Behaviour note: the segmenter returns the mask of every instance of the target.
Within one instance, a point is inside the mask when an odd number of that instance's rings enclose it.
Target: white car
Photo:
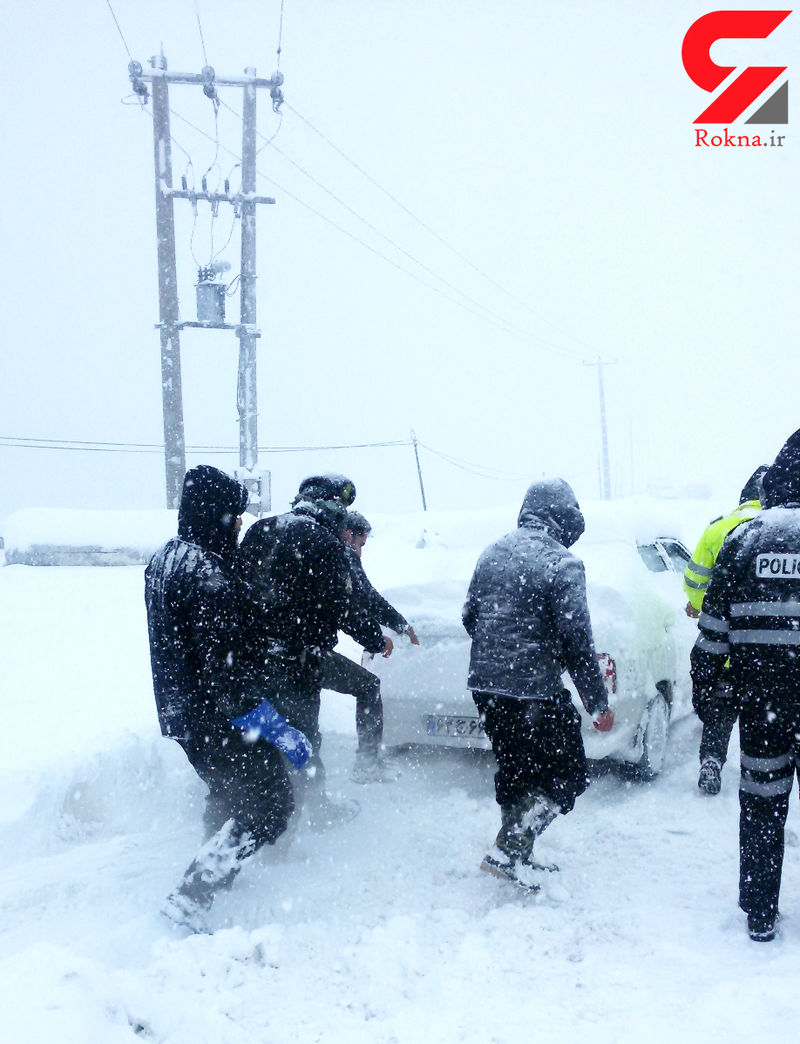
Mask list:
[[[690,551],[676,538],[602,535],[602,526],[591,535],[584,535],[572,550],[585,562],[588,598],[595,643],[615,721],[612,731],[603,734],[594,729],[566,673],[563,680],[582,716],[582,729],[587,756],[594,761],[607,758],[633,765],[641,778],[653,778],[663,767],[670,721],[691,712],[689,653],[697,628],[685,615],[681,579]],[[471,643],[460,621],[469,577],[393,588],[382,592],[412,620],[421,642],[417,647],[398,640],[391,658],[365,660],[365,665],[381,677],[385,719],[384,740],[387,747],[415,744],[491,747],[466,684]]]

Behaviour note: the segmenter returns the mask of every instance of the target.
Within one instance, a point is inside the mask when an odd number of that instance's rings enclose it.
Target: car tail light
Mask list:
[[[597,657],[604,683],[608,692],[613,695],[617,690],[617,674],[615,661],[608,653],[598,653]]]

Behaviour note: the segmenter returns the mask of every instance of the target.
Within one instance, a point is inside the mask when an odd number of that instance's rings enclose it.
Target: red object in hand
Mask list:
[[[592,719],[594,728],[601,732],[607,732],[612,729],[614,721],[614,713],[611,708],[607,708]]]

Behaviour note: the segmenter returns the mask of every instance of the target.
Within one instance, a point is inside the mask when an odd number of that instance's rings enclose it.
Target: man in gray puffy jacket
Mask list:
[[[533,861],[533,842],[559,813],[566,814],[589,784],[579,716],[560,678],[567,669],[597,730],[609,731],[614,723],[595,653],[582,562],[567,550],[584,531],[584,519],[573,491],[563,479],[537,481],[528,489],[518,519],[518,528],[488,547],[478,559],[461,618],[472,641],[468,684],[491,741],[496,760],[495,790],[503,824],[480,869],[536,891],[544,868]]]

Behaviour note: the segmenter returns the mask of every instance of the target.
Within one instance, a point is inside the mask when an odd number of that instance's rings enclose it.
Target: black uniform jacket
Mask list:
[[[800,430],[789,439],[763,479],[762,505],[764,509],[756,518],[738,527],[726,540],[717,559],[699,620],[699,633],[691,655],[692,675],[695,692],[711,692],[729,656],[730,666],[726,676],[744,699],[749,693],[767,692],[800,703]]]
[[[333,505],[323,501],[299,501],[290,512],[256,522],[247,532],[239,549],[237,569],[250,603],[249,639],[255,664],[267,657],[297,658],[308,652],[317,653],[332,650],[337,642],[339,629],[343,630],[371,653],[383,650],[384,639],[377,621],[353,603],[350,569],[339,530],[342,522]]]

